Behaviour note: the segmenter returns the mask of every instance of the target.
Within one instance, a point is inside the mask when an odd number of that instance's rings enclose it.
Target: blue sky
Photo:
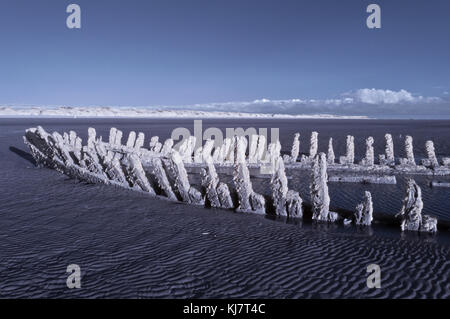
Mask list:
[[[119,106],[186,105],[214,109],[214,101],[223,109],[223,102],[265,100],[264,112],[285,112],[292,113],[311,112],[300,105],[315,106],[314,112],[325,112],[333,105],[331,112],[343,112],[343,105],[353,105],[344,112],[354,112],[364,106],[372,112],[385,112],[384,106],[395,112],[407,103],[406,112],[413,112],[425,103],[433,114],[450,114],[449,94],[450,90],[450,0],[415,1],[313,0],[302,1],[272,0],[177,0],[107,0],[1,0],[0,5],[0,105],[115,105]],[[71,30],[66,27],[66,6],[71,3],[78,3],[82,10],[82,30]],[[379,4],[382,11],[382,29],[375,30],[366,28],[366,6],[371,3]],[[280,108],[280,104],[271,101],[286,101],[291,107]],[[253,108],[251,102],[248,111],[260,111],[261,107]],[[339,102],[329,104],[329,98]]]

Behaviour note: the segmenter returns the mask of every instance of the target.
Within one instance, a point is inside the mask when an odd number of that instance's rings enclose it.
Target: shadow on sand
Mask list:
[[[35,165],[36,165],[36,162],[30,153],[28,153],[22,150],[12,146],[10,146],[9,149],[12,152],[16,154],[26,160]]]

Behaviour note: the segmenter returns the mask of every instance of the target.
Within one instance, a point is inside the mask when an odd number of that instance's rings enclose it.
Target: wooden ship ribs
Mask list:
[[[270,213],[275,215],[299,218],[303,218],[303,200],[297,191],[288,188],[286,170],[308,170],[311,174],[310,192],[312,209],[312,219],[323,222],[335,222],[341,220],[346,224],[370,225],[373,219],[372,197],[370,192],[365,192],[364,202],[356,206],[353,218],[344,218],[329,210],[330,202],[327,183],[331,181],[351,182],[396,183],[395,175],[412,174],[445,176],[450,175],[450,158],[442,158],[439,163],[432,140],[425,143],[427,158],[416,164],[412,146],[412,137],[407,136],[405,140],[405,158],[395,161],[392,135],[386,134],[385,154],[380,155],[376,164],[372,137],[367,138],[365,156],[359,163],[355,163],[355,148],[353,136],[347,136],[345,155],[336,160],[333,148],[333,139],[329,140],[327,154],[318,152],[318,132],[312,132],[309,154],[300,156],[299,133],[295,134],[291,152],[282,156],[279,140],[268,145],[264,135],[255,135],[248,139],[242,136],[227,137],[221,146],[214,147],[214,141],[208,140],[196,150],[196,139],[192,136],[185,140],[176,151],[172,138],[161,143],[157,136],[152,137],[146,149],[144,133],[131,132],[125,143],[122,131],[111,127],[108,141],[103,141],[94,128],[89,128],[87,145],[82,145],[82,140],[73,130],[62,135],[57,132],[47,133],[41,126],[26,130],[24,141],[39,166],[49,167],[69,176],[90,183],[102,183],[139,191],[150,195],[191,204],[263,214]],[[421,214],[423,206],[420,187],[410,178],[401,213],[397,214],[402,230],[437,232],[437,218]],[[253,190],[250,169],[270,178],[271,192],[270,200]],[[196,188],[189,181],[188,172],[199,174],[201,181],[200,187]],[[218,173],[232,174],[234,180],[229,185],[220,181]],[[329,171],[339,174],[328,177]]]

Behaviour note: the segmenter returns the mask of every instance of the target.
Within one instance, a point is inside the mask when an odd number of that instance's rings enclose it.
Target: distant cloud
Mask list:
[[[415,117],[419,117],[423,115],[445,115],[450,117],[450,101],[437,97],[425,97],[415,94],[403,89],[398,91],[369,88],[365,88],[354,91],[341,94],[339,97],[331,99],[305,99],[271,100],[264,98],[246,102],[232,102],[188,105],[180,108],[186,109],[219,111],[224,110],[230,111],[268,113],[295,114],[319,114],[342,115],[367,115],[375,117],[382,116],[398,115]]]
[[[417,101],[422,99],[422,97],[415,97],[409,92],[405,90],[396,91],[377,89],[369,89],[361,89],[356,91],[354,95],[355,99],[360,102],[370,104],[388,104],[409,103]]]

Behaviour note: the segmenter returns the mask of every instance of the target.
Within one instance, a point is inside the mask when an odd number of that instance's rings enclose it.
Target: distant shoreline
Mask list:
[[[343,116],[327,114],[296,115],[286,114],[256,113],[232,112],[206,111],[184,110],[163,110],[139,108],[101,107],[53,107],[49,108],[37,107],[24,107],[20,108],[10,107],[0,107],[0,118],[137,118],[160,119],[189,118],[230,119],[370,119],[366,116]]]
[[[310,116],[306,115],[298,116],[283,116],[285,115],[277,116],[278,115],[270,116],[252,116],[251,114],[247,116],[243,115],[244,116],[213,116],[205,115],[207,116],[198,115],[172,116],[168,115],[156,116],[132,116],[112,115],[108,116],[102,115],[87,116],[63,115],[5,115],[0,113],[0,119],[113,119],[122,120],[120,119],[153,120],[157,119],[166,120],[184,120],[182,119],[193,120],[198,119],[205,120],[209,119],[214,120],[275,120],[354,120],[377,121],[450,121],[450,118],[442,117],[444,118],[434,118],[429,117],[423,118],[393,117],[379,118],[359,116],[349,117],[351,116]]]
[[[96,106],[88,107],[71,107],[63,106],[59,107],[47,106],[13,107],[6,106],[0,106],[0,118],[56,118],[66,119],[81,118],[90,119],[94,118],[117,119],[123,118],[124,119],[242,119],[267,120],[271,119],[278,120],[297,120],[301,119],[356,120],[450,120],[450,117],[443,115],[388,115],[375,117],[366,115],[346,115],[324,114],[291,114],[269,113],[257,113],[213,111],[191,110],[177,110],[175,109],[169,110],[134,107],[100,107]]]

